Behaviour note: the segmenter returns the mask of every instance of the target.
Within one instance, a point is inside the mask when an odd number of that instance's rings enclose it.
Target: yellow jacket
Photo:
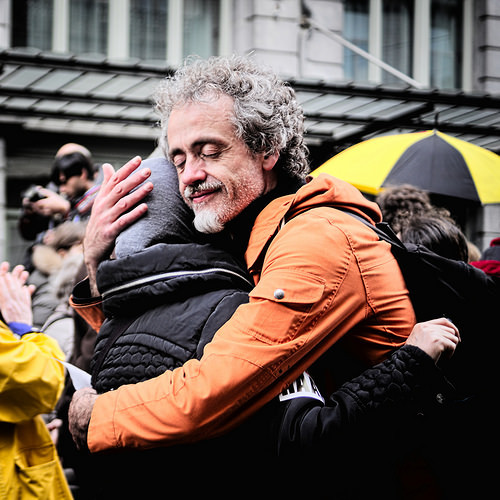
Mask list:
[[[245,258],[256,285],[247,304],[241,305],[205,348],[202,359],[189,361],[179,368],[138,384],[126,385],[98,397],[92,412],[87,441],[91,452],[123,447],[145,448],[183,443],[216,436],[231,429],[275,396],[341,338],[345,347],[367,366],[380,362],[405,341],[415,323],[415,316],[401,272],[388,244],[379,240],[375,232],[346,213],[329,208],[333,206],[347,208],[374,222],[382,219],[378,206],[365,198],[351,185],[323,174],[291,195],[275,199],[258,215],[252,230]],[[98,329],[102,312],[96,299],[76,302],[74,296],[72,302],[75,309]],[[280,229],[283,218],[288,222]]]
[[[67,484],[56,450],[45,424],[40,415],[53,409],[62,391],[64,379],[64,366],[53,358],[64,359],[64,355],[54,339],[40,333],[29,333],[18,339],[4,323],[0,321],[0,499],[63,499],[71,499],[72,495]]]

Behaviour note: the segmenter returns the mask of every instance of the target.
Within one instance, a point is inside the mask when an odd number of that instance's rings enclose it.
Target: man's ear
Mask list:
[[[269,171],[273,169],[279,158],[279,152],[275,152],[273,153],[264,155],[263,159],[263,163],[262,165],[264,170]]]

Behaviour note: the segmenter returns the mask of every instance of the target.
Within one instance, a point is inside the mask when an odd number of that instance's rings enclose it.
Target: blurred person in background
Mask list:
[[[421,244],[437,253],[446,257],[467,262],[478,260],[480,252],[476,245],[469,241],[459,224],[454,220],[450,212],[445,207],[438,207],[433,204],[427,192],[410,184],[404,184],[397,186],[392,186],[385,189],[375,198],[382,212],[384,221],[388,223],[397,235],[404,241]]]
[[[22,212],[18,222],[18,229],[22,239],[34,242],[27,250],[22,263],[28,271],[32,271],[31,252],[34,245],[41,242],[47,230],[51,229],[67,220],[86,220],[90,215],[90,211],[99,187],[97,182],[99,169],[93,164],[91,155],[86,147],[74,143],[68,143],[61,147],[56,154],[51,174],[51,179],[47,186],[30,186],[22,195]]]
[[[39,241],[46,230],[53,227],[64,220],[71,217],[71,206],[74,196],[78,197],[73,203],[94,185],[95,171],[90,151],[83,146],[73,143],[69,143],[62,146],[57,152],[55,157],[50,181],[45,187],[39,186],[30,186],[23,194],[22,205],[23,209],[18,226],[21,236],[25,239]],[[61,180],[64,184],[70,178],[70,173],[81,178],[80,186],[76,189],[71,187],[61,189]],[[88,215],[90,211],[90,206],[84,213],[81,209],[79,216]],[[61,176],[61,169],[69,171]],[[66,193],[65,196],[59,196],[59,193]],[[72,179],[71,184],[75,184]]]
[[[396,186],[391,186],[384,189],[378,194],[375,200],[382,212],[383,220],[389,224],[396,234],[401,230],[402,224],[405,224],[408,219],[416,215],[421,215],[433,210],[434,207],[427,192],[410,184],[403,184]]]
[[[472,265],[482,270],[489,275],[496,276],[500,277],[500,238],[495,238],[491,240],[489,247],[484,250],[479,256],[478,258],[471,262]]]
[[[74,322],[74,315],[73,310],[69,305],[69,296],[79,269],[83,263],[83,249],[82,245],[87,221],[66,221],[52,229],[47,231],[41,244],[33,245],[32,256],[33,269],[28,279],[28,283],[36,286],[32,299],[32,305],[34,325],[57,340],[67,357],[71,356],[73,348]]]
[[[460,228],[453,219],[441,211],[437,210],[430,210],[426,213],[412,216],[405,220],[400,222],[400,230],[398,236],[404,242],[422,245],[441,256],[451,259],[465,262],[469,262],[469,247],[467,238]]]
[[[95,181],[95,170],[94,166],[90,160],[82,154],[78,152],[74,152],[56,158],[53,168],[52,175],[52,179],[54,183],[58,188],[59,194],[49,191],[41,191],[48,196],[37,202],[37,207],[40,212],[46,215],[54,216],[59,215],[65,220],[81,220],[89,217],[93,202],[99,188]]]

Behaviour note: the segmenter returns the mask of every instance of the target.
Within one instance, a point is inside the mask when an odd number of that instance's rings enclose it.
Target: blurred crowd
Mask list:
[[[74,313],[68,302],[69,296],[77,278],[86,275],[83,260],[83,240],[87,221],[90,215],[94,200],[99,190],[100,165],[94,163],[91,152],[85,146],[75,143],[67,143],[60,147],[55,156],[48,184],[44,186],[30,186],[23,194],[21,215],[18,224],[20,235],[30,243],[22,264],[29,273],[28,284],[33,284],[36,288],[32,296],[33,326],[43,331],[57,340],[67,358],[71,360],[75,350],[79,354],[79,347],[75,347],[75,327]]]
[[[376,202],[380,207],[383,215],[384,221],[388,223],[403,242],[420,244],[440,255],[456,260],[467,262],[489,274],[500,275],[500,238],[494,238],[487,249],[481,249],[467,238],[463,230],[455,220],[448,209],[433,204],[429,195],[426,191],[408,184],[386,188],[376,198]]]

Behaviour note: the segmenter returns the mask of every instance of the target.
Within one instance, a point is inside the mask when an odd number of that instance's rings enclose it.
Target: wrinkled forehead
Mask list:
[[[199,142],[201,137],[235,137],[233,100],[229,96],[223,95],[214,100],[203,101],[191,101],[175,107],[170,114],[166,135],[167,150],[170,156],[172,151],[192,143]]]

